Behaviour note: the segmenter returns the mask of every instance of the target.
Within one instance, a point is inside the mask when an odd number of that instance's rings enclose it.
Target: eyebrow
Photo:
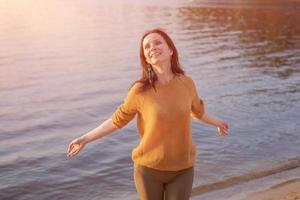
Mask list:
[[[155,39],[151,42],[160,41],[162,40],[159,39]],[[149,46],[149,42],[148,42],[144,45],[145,48],[148,44]]]

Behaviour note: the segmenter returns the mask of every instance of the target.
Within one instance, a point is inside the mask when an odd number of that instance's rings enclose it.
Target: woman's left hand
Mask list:
[[[221,121],[218,121],[217,125],[218,133],[222,136],[227,136],[228,134],[228,132],[229,126],[227,122],[223,121],[219,120]]]

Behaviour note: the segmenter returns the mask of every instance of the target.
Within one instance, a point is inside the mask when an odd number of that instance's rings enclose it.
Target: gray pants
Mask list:
[[[162,171],[146,167],[138,164],[134,164],[134,177],[136,188],[141,200],[189,200],[191,193],[194,174],[194,167],[189,168],[177,171]]]

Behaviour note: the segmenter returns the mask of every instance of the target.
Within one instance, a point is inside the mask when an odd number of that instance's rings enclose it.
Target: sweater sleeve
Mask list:
[[[190,87],[192,98],[191,115],[192,118],[200,120],[205,112],[205,107],[203,99],[199,97],[197,91],[194,81],[190,78],[190,83],[191,89]]]
[[[140,101],[139,98],[139,94],[138,96],[136,91],[137,87],[137,84],[135,84],[129,91],[126,97],[123,102],[116,110],[113,114],[111,118],[113,123],[116,127],[120,129],[121,128],[128,124],[135,116],[138,110]]]

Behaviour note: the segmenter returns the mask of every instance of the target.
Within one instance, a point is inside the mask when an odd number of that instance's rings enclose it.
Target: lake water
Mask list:
[[[161,27],[169,33],[178,49],[183,68],[196,82],[198,92],[205,102],[207,111],[228,122],[230,126],[229,136],[226,140],[218,135],[216,128],[196,121],[192,123],[193,138],[197,148],[197,159],[193,195],[217,189],[292,168],[300,167],[300,2],[294,1],[221,1],[173,0],[137,1],[139,0],[109,1],[50,0],[38,1],[2,0],[0,7],[0,199],[42,199],[99,199],[103,200],[123,199],[134,200],[138,199],[133,180],[132,171],[131,151],[139,142],[135,127],[135,119],[123,129],[109,136],[88,145],[80,155],[71,159],[67,158],[65,153],[69,142],[99,125],[112,114],[123,101],[132,82],[140,77],[140,69],[138,53],[140,38],[145,31],[155,27]]]

